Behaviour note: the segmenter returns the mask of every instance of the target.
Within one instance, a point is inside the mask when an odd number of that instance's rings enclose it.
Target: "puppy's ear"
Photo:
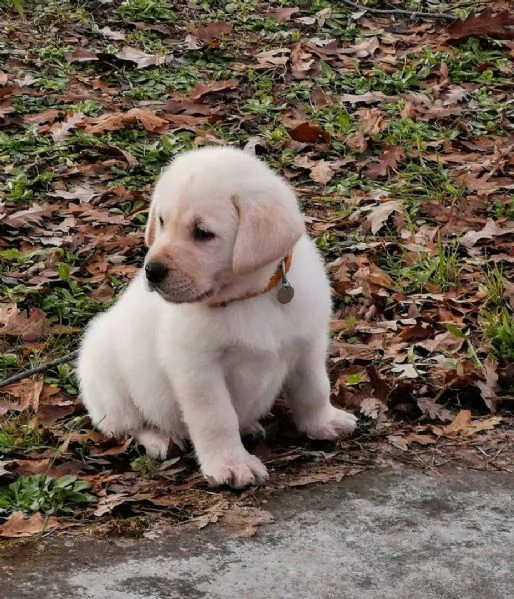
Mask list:
[[[148,248],[152,245],[155,239],[158,224],[157,221],[157,217],[155,205],[155,198],[152,198],[148,214],[146,227],[145,232],[145,243]]]
[[[252,272],[266,265],[283,258],[304,233],[305,229],[304,220],[293,194],[277,198],[261,197],[246,199],[235,196],[232,199],[239,216],[239,222],[234,249],[233,260],[233,269],[236,274],[241,275]]]

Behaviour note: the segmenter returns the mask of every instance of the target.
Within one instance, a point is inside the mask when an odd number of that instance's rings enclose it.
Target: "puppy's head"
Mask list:
[[[181,155],[161,174],[152,199],[145,236],[149,249],[145,262],[145,269],[149,286],[167,300],[174,303],[197,302],[216,297],[219,293],[245,276],[282,259],[304,233],[304,223],[293,192],[285,182],[255,157],[232,148],[206,148]]]

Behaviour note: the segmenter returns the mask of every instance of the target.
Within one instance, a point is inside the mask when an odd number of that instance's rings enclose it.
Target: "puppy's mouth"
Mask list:
[[[150,283],[148,283],[149,290],[157,292],[165,301],[176,304],[195,303],[203,301],[211,297],[215,292],[214,287],[202,293],[192,296],[187,293],[182,294],[180,289],[171,293],[171,294],[163,290],[157,285]]]

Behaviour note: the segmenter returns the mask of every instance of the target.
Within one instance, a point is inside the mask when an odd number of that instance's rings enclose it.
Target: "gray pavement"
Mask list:
[[[292,490],[272,499],[263,507],[274,515],[275,522],[259,528],[255,537],[237,540],[224,529],[214,526],[199,530],[187,527],[172,530],[156,539],[121,540],[50,539],[39,545],[38,550],[16,558],[16,563],[2,563],[0,589],[1,598],[69,599],[376,599],[512,599],[514,593],[514,475],[507,473],[464,471],[449,472],[437,477],[428,477],[419,472],[401,468],[387,471],[370,471],[337,483]]]

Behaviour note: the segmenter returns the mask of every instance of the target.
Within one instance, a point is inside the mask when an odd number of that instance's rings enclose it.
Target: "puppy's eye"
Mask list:
[[[162,228],[164,225],[164,221],[162,217],[159,217],[159,223]]]
[[[197,241],[207,241],[211,240],[215,237],[214,233],[208,230],[197,224],[193,228],[193,238]]]

